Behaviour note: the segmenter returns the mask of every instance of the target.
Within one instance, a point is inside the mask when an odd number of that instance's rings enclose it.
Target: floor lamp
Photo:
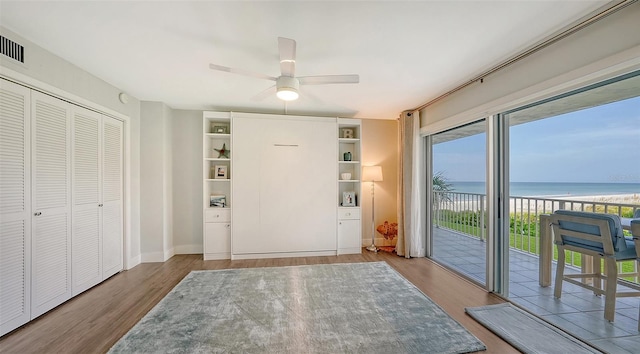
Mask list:
[[[378,250],[375,245],[375,218],[374,195],[374,188],[375,182],[383,181],[382,166],[363,166],[363,176],[362,180],[366,182],[371,182],[371,200],[372,198],[371,207],[371,232],[372,244],[365,249],[372,252],[377,252]]]

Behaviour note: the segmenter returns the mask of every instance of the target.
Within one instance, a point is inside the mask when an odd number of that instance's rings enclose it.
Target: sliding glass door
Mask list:
[[[564,209],[613,214],[629,219],[640,206],[640,164],[635,156],[640,149],[640,72],[636,72],[509,112],[505,116],[510,127],[509,171],[511,192],[509,198],[510,234],[510,248],[509,297],[537,313],[544,314],[554,309],[554,303],[551,292],[557,255],[551,242],[540,242],[551,237],[545,216],[559,209]],[[567,254],[566,267],[577,270],[582,267],[582,258],[577,254]],[[637,262],[622,265],[620,271],[634,272]],[[638,277],[631,277],[626,280],[638,282]],[[580,308],[574,305],[575,311],[581,312]],[[581,296],[582,292],[576,292],[575,296]]]
[[[568,209],[609,213],[629,218],[640,211],[640,164],[635,163],[640,144],[640,72],[635,72],[536,103],[429,136],[430,148],[430,206],[429,240],[431,258],[494,291],[521,301],[525,306],[545,312],[551,309],[538,309],[540,296],[549,297],[556,256],[551,242],[542,250],[541,240],[549,231],[544,222],[544,215],[559,209]],[[580,267],[581,258],[567,255],[568,266]],[[624,271],[634,271],[636,264],[632,262]],[[554,304],[548,299],[543,303]]]
[[[486,214],[486,120],[482,120],[431,136],[431,168],[432,172],[431,213],[430,231],[432,248],[431,257],[438,262],[443,264],[481,284],[486,286],[486,258],[487,253]]]

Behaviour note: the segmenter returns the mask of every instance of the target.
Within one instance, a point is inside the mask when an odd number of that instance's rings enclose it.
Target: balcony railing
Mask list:
[[[615,203],[610,202],[586,201],[537,197],[528,197],[510,196],[510,248],[536,256],[540,254],[539,246],[540,234],[540,214],[550,214],[559,209],[615,214],[624,217],[632,217],[636,210],[640,209],[640,205]],[[486,237],[487,209],[485,194],[434,191],[433,197],[434,203],[434,222],[435,227],[450,229],[484,241]],[[619,265],[621,273],[637,272],[637,261],[621,262]],[[582,261],[580,255],[572,253],[566,257],[568,266],[580,267]],[[639,278],[625,278],[638,283]],[[557,260],[557,251],[554,246],[554,260]],[[625,230],[625,235],[630,236],[629,232]]]

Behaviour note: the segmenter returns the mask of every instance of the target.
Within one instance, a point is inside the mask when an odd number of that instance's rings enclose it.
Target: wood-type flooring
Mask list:
[[[16,330],[0,338],[0,353],[104,353],[132,327],[175,286],[178,282],[192,270],[289,266],[315,264],[385,261],[411,282],[484,343],[487,347],[486,353],[519,353],[514,348],[465,314],[464,308],[500,303],[505,301],[425,258],[408,259],[384,252],[373,253],[363,250],[363,254],[355,255],[246,260],[202,261],[202,255],[177,255],[163,263],[144,263],[114,276],[102,283],[72,299]]]

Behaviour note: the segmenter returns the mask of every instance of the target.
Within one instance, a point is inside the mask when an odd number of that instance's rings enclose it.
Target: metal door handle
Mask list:
[[[100,204],[97,206],[102,207],[103,207],[103,204]]]
[[[39,216],[43,213],[39,212],[36,212],[35,211],[34,216]]]

